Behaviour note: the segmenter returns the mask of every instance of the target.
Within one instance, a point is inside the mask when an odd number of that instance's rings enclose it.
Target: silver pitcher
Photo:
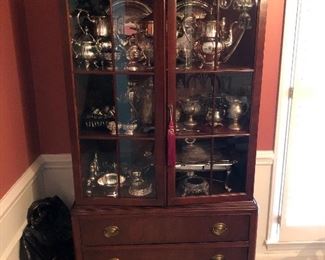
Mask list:
[[[94,32],[93,32],[96,37],[106,37],[110,36],[111,32],[110,24],[110,20],[108,15],[95,16],[91,16],[89,12],[83,9],[79,9],[78,12],[77,16],[77,20],[80,30],[85,33],[84,29],[81,23],[81,18],[84,14],[85,15],[87,20],[94,24],[95,27]]]
[[[248,111],[248,103],[240,99],[231,97],[231,98],[228,97],[227,99],[229,103],[228,114],[228,116],[232,119],[232,123],[227,127],[232,130],[239,131],[243,128],[242,127],[239,122],[240,118]]]

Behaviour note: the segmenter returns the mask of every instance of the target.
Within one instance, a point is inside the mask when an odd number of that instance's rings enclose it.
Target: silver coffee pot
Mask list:
[[[217,20],[217,16],[212,13],[207,17],[203,23],[205,32],[201,38],[194,44],[194,48],[195,52],[201,61],[203,67],[210,68],[214,67],[216,61],[218,66],[221,62],[220,57],[223,52],[228,48],[233,45],[233,27],[237,22],[231,24],[228,31],[226,29],[226,18],[224,17],[221,19],[220,24]]]

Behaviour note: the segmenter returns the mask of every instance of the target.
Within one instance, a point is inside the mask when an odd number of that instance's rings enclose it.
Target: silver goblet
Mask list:
[[[183,110],[184,112],[188,117],[186,121],[184,123],[185,126],[188,127],[192,128],[196,126],[197,124],[198,123],[194,120],[194,116],[200,113],[201,109],[201,104],[200,106],[199,100],[195,100],[187,99],[186,100],[183,104]]]

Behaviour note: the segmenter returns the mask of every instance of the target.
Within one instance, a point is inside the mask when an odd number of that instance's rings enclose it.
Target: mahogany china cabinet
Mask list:
[[[75,197],[72,213],[76,259],[93,260],[250,260],[255,259],[255,248],[257,221],[257,208],[253,194],[258,116],[263,55],[266,6],[266,0],[62,0],[62,14],[64,25],[67,95],[69,110],[72,145]]]

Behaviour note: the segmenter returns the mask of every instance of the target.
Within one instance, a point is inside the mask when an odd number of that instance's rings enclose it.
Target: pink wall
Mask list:
[[[25,0],[26,16],[26,20],[29,39],[35,94],[37,114],[39,129],[40,145],[41,153],[66,153],[70,152],[70,144],[67,111],[66,96],[64,78],[61,30],[59,20],[59,0]]]
[[[259,123],[258,142],[258,150],[272,150],[274,146],[275,125],[278,88],[278,83],[280,64],[282,39],[283,17],[285,2],[285,0],[269,0],[268,5],[266,31],[264,54],[264,61],[263,74],[262,87],[261,102]]]
[[[67,115],[62,55],[59,19],[59,0],[43,1],[45,0],[25,0],[30,49],[32,63],[39,132],[41,153],[66,153],[70,151],[69,131]],[[279,64],[280,60],[281,39],[283,18],[284,0],[280,0],[274,1],[270,0],[268,10],[265,51],[264,70],[263,76],[262,95],[259,130],[258,141],[258,149],[263,150],[273,150],[276,109]]]
[[[38,139],[38,130],[34,100],[32,79],[30,71],[30,62],[27,37],[25,25],[24,9],[20,1],[16,0],[0,0],[0,33],[1,37],[0,46],[0,147],[0,199],[5,194],[40,153]]]

